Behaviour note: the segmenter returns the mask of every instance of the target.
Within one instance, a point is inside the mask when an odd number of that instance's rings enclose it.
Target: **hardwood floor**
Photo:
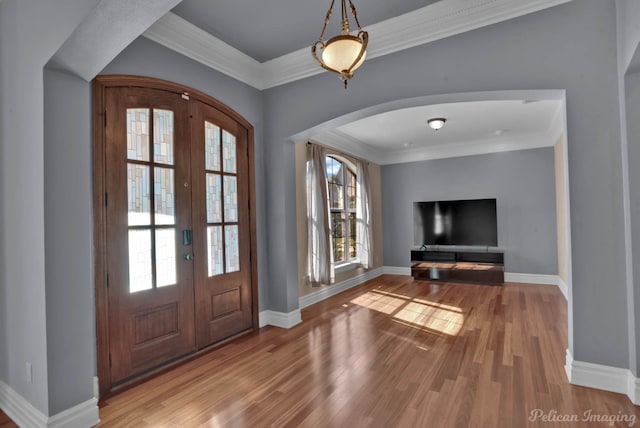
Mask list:
[[[410,277],[386,275],[301,311],[304,323],[289,330],[269,327],[215,350],[169,372],[103,401],[100,411],[101,427],[363,427],[413,427],[636,426],[640,421],[640,410],[623,395],[569,385],[563,368],[567,343],[566,302],[556,287],[507,283],[504,287],[461,284],[431,285],[427,282],[413,282]]]
[[[308,427],[418,427],[449,426],[506,427],[537,426],[628,426],[640,418],[640,411],[623,395],[568,385],[564,369],[567,340],[566,301],[554,286],[507,284],[503,287],[415,282],[410,277],[386,275],[301,311],[304,323],[289,330],[268,327],[203,356],[187,364],[104,401],[100,409],[101,426],[172,427],[214,426],[233,427],[301,426]],[[603,422],[585,422],[585,412],[593,417],[608,418]],[[563,419],[578,419],[574,422],[559,423]]]
[[[16,428],[18,427],[1,409],[0,412],[0,428]]]

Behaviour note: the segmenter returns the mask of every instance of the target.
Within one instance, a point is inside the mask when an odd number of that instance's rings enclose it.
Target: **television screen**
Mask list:
[[[477,200],[439,201],[421,202],[414,202],[414,245],[418,246],[427,245],[463,245],[498,246],[497,233],[496,199],[480,199]]]

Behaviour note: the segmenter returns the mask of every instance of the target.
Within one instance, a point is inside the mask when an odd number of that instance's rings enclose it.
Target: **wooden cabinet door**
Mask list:
[[[224,113],[206,104],[192,101],[192,148],[193,218],[197,346],[201,348],[252,327],[252,302],[250,244],[249,189],[248,130]]]
[[[109,356],[112,385],[166,362],[195,351],[194,298],[192,248],[183,238],[183,231],[192,229],[189,118],[189,103],[176,93],[154,89],[123,87],[105,89],[105,155],[106,252],[109,323]]]

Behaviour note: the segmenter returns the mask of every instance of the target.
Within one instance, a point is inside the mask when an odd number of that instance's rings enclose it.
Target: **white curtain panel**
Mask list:
[[[372,254],[373,246],[372,242],[371,207],[371,189],[368,164],[361,160],[356,160],[356,167],[357,192],[356,207],[356,251],[362,266],[366,269],[373,265]]]
[[[308,234],[307,279],[311,285],[331,284],[334,274],[330,229],[328,201],[327,175],[324,149],[319,145],[308,143],[307,148],[307,210]]]

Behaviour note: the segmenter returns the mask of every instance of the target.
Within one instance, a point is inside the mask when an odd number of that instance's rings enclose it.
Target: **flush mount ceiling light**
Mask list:
[[[322,31],[318,40],[311,47],[313,56],[320,66],[330,71],[337,73],[343,82],[346,90],[348,80],[353,76],[355,70],[364,62],[366,55],[366,49],[368,41],[368,33],[362,29],[359,23],[355,7],[351,0],[348,0],[350,10],[358,30],[356,35],[350,35],[349,19],[347,13],[346,0],[341,0],[342,26],[341,34],[331,38],[326,42],[323,41],[324,34],[331,17],[335,0],[332,0],[331,4],[327,13]],[[318,45],[322,50],[320,59],[317,54]]]
[[[437,131],[443,127],[446,121],[446,118],[432,118],[427,121],[428,126],[432,129],[436,131]]]

